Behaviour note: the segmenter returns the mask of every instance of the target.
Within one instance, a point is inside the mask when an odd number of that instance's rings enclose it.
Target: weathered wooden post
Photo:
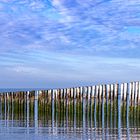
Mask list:
[[[2,119],[2,93],[0,93],[0,119]]]
[[[127,92],[128,88],[128,84],[126,83],[124,83],[124,102],[126,103],[127,94],[128,90]]]
[[[112,83],[110,86],[111,91],[110,92],[110,98],[111,104],[112,104],[114,100],[113,96],[114,98],[114,85]]]
[[[102,102],[102,85],[99,85],[99,97],[98,95],[99,104],[103,103]]]
[[[66,100],[65,102],[66,98],[66,89],[63,89],[63,110],[64,114],[63,112],[65,118],[65,114],[66,108],[65,110],[66,104]]]
[[[134,108],[135,96],[135,82],[132,82],[132,105]]]
[[[80,87],[80,91],[79,96],[80,96],[79,105],[79,113],[82,114],[82,108],[83,96],[83,87]]]
[[[83,112],[85,112],[86,114],[87,108],[87,102],[86,98],[87,94],[87,87],[83,87]]]
[[[77,92],[77,88],[73,88],[73,95],[74,93],[73,98],[74,102],[73,103],[73,111],[74,109],[73,114],[74,114],[73,117],[73,124],[75,129],[76,127],[76,103],[77,101],[76,96]]]
[[[133,102],[132,101],[132,92],[133,94],[132,89],[132,83],[133,82],[129,83],[129,97],[130,101],[130,105],[131,107]]]
[[[34,95],[35,93],[34,98],[34,118],[35,128],[39,127],[38,126],[38,97],[39,91],[35,91]]]
[[[121,103],[119,104],[118,105],[118,109],[120,106],[120,111],[122,112],[120,112],[122,115],[122,117],[124,113],[123,109],[125,109],[122,107],[125,107],[121,105],[124,105],[123,99],[124,95],[124,84],[121,84],[121,88],[120,99],[119,98],[118,96],[118,100],[119,100],[121,101],[117,101]]]
[[[115,98],[117,100],[119,89],[119,84],[114,84],[115,87],[114,88],[115,92],[114,90],[115,93],[114,96],[114,100]]]
[[[126,116],[126,113],[127,109],[126,111],[127,103],[127,91],[128,93],[127,89],[128,91],[127,83],[123,83],[123,116]]]
[[[55,94],[55,90],[53,88],[51,91],[51,110],[52,122],[52,126],[54,126],[54,113],[55,111],[54,108],[55,110],[54,105]]]
[[[82,103],[83,97],[82,98],[83,93],[83,87],[80,87],[80,99]]]
[[[107,103],[109,104],[111,101],[111,87],[108,83],[107,88]]]
[[[87,110],[88,114],[87,114],[89,118],[90,111],[91,109],[90,110],[91,104],[91,87],[89,85],[87,88]]]
[[[14,107],[13,102],[14,98],[14,94],[15,93],[11,92],[11,107],[12,117],[12,121],[13,119]]]
[[[138,105],[140,105],[140,82],[138,82]]]
[[[7,93],[4,93],[5,105],[4,109],[5,107],[5,114],[4,112],[5,116],[5,121],[7,117],[6,118],[7,114]]]
[[[83,87],[83,91],[82,95],[83,99],[82,104],[82,113],[83,123],[83,127],[85,127],[85,122],[86,108],[86,91],[87,91],[86,87]]]
[[[138,105],[138,90],[139,82],[136,82],[135,91],[135,107],[139,106]]]
[[[111,87],[108,83],[107,85],[107,89],[106,96],[106,109],[107,113],[106,111],[107,119],[110,117],[107,116],[111,115],[108,113],[110,112],[109,108],[111,101],[110,102],[111,95],[110,97],[111,93]],[[108,121],[109,120],[107,120],[107,121]]]
[[[7,91],[6,95],[7,93],[7,117],[10,117],[9,116],[9,93]],[[8,119],[9,119],[10,118],[8,118]]]
[[[96,93],[95,98],[96,96],[95,101],[95,106],[94,111],[95,109],[95,114],[97,113],[98,115],[99,109],[98,111],[99,105],[99,98],[98,100],[99,94],[99,86],[97,84],[96,89]],[[95,116],[96,116],[97,115],[95,115]]]
[[[104,107],[105,99],[106,89],[106,85],[103,85],[102,88],[103,88],[102,92],[103,90],[102,95],[102,124],[104,127]]]
[[[26,109],[27,113],[27,118],[26,116],[27,122],[27,129],[29,126],[29,96],[30,92],[28,90],[27,92],[26,102],[27,104],[27,111]]]
[[[117,116],[118,116],[118,135],[119,135],[119,139],[121,139],[121,102],[122,102],[122,96],[123,96],[123,84],[121,84],[119,85],[118,91],[120,91],[120,92],[118,92],[118,105],[117,104],[118,108],[117,108]],[[121,88],[121,89],[120,88]],[[119,89],[120,89],[120,90]]]
[[[128,83],[130,84],[126,83],[127,85],[126,99],[126,115],[127,119],[128,119],[129,113],[130,99],[131,90],[131,86],[130,85],[132,84]],[[128,120],[127,120],[127,121],[128,121]]]
[[[70,88],[70,117],[69,115],[70,119],[70,120],[73,119],[73,88]],[[70,121],[70,122],[71,122],[72,121]]]
[[[91,115],[92,117],[94,106],[93,107],[94,104],[94,99],[96,98],[95,95],[95,86],[92,86],[91,89]]]
[[[102,97],[103,89],[102,85],[99,85],[99,89],[98,100],[98,111],[99,115],[98,113],[99,119],[101,119],[102,107]]]
[[[124,93],[124,86],[125,85],[121,84],[121,103],[123,101]]]

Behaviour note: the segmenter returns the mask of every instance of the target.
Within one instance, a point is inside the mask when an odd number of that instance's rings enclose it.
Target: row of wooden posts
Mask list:
[[[97,100],[98,102],[102,102],[103,99],[108,101],[111,102],[120,98],[122,103],[125,102],[129,101],[130,106],[136,105],[134,106],[136,106],[140,105],[140,82],[129,82],[131,83],[113,84],[99,85],[91,86],[70,88],[60,89],[56,89],[33,91],[26,91],[14,92],[10,92],[0,93],[0,100],[19,100],[24,101],[25,97],[28,101],[28,97],[30,101],[39,100],[41,101],[42,100],[46,99],[46,102],[50,102],[53,100],[59,101],[60,99],[69,100],[77,99],[82,101],[82,99],[92,100]]]

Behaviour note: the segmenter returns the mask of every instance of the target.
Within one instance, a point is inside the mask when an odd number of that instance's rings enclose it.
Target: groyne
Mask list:
[[[71,88],[57,89],[44,90],[30,91],[8,92],[6,92],[0,93],[0,113],[7,116],[7,112],[12,115],[9,116],[13,118],[17,111],[19,115],[21,111],[21,116],[25,117],[29,117],[28,114],[31,117],[35,117],[35,113],[37,116],[41,114],[49,114],[49,116],[55,116],[59,114],[61,116],[60,117],[68,115],[70,116],[74,114],[77,114],[83,116],[84,112],[87,116],[91,116],[92,114],[96,114],[101,115],[103,111],[107,114],[111,112],[114,114],[114,112],[118,113],[120,112],[117,112],[119,106],[121,111],[122,116],[126,116],[129,112],[133,112],[134,111],[137,115],[135,116],[139,116],[140,110],[140,82],[129,82],[131,83],[113,84],[102,85],[88,86]],[[38,107],[37,111],[34,109]]]

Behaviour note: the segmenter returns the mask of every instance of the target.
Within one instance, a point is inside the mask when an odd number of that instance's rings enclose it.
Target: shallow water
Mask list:
[[[84,99],[82,101],[76,100],[78,99],[70,100],[67,105],[61,99],[59,103],[54,100],[53,99],[51,103],[47,102],[43,102],[46,100],[33,100],[33,102],[30,100],[24,101],[19,103],[18,101],[10,102],[5,102],[1,100],[0,105],[0,139],[5,140],[3,139],[18,140],[31,139],[35,140],[50,139],[57,139],[61,140],[72,139],[76,140],[77,139],[140,139],[140,109],[137,107],[129,107],[129,104],[122,104],[120,98],[116,101],[112,102],[108,101],[109,102],[102,100],[102,103],[95,101],[91,105],[91,101]]]

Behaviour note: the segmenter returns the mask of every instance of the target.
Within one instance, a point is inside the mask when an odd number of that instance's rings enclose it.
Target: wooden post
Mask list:
[[[126,104],[127,91],[128,93],[127,89],[128,91],[128,84],[126,83],[124,83],[124,101]]]
[[[57,117],[58,107],[57,103],[58,101],[58,90],[56,88],[55,93],[55,100],[54,98],[55,102],[55,113]]]
[[[106,85],[103,85],[103,88],[102,99],[105,99],[106,91]]]
[[[39,91],[35,91],[34,95],[35,93],[34,100],[34,117],[35,123],[35,127],[38,127],[38,97]]]
[[[114,91],[114,87],[112,83],[110,86],[111,91],[110,92],[110,98],[112,104],[113,101]]]
[[[64,115],[65,117],[65,113],[66,101],[66,89],[63,89],[63,107]]]
[[[102,85],[99,85],[99,94],[98,98],[100,99],[98,99],[100,104],[102,103]]]
[[[99,115],[99,86],[97,84],[96,89],[96,113]],[[98,117],[99,117],[100,116],[98,116]]]
[[[121,84],[121,103],[123,101],[124,93],[124,84]]]
[[[118,93],[118,87],[119,85],[118,84],[114,84],[114,99],[117,99]]]
[[[86,107],[86,98],[87,88],[85,87],[83,87],[83,91],[82,98],[83,96],[82,105],[82,110],[83,122],[85,121],[85,117]]]
[[[83,87],[80,87],[80,99],[81,103],[83,99],[82,94],[83,96]]]
[[[132,83],[133,82],[129,83],[129,95],[130,103],[131,107],[133,105],[132,102],[133,104],[132,99],[132,92],[133,94],[132,89]]]
[[[74,98],[73,107],[74,112],[73,115],[74,113],[73,118],[73,125],[75,130],[76,128],[76,113],[77,109],[76,111],[76,106],[77,98],[76,100],[77,92],[77,88],[75,88],[73,89],[74,93],[73,91],[74,94],[73,97],[74,95],[73,100]]]
[[[66,104],[65,102],[66,106],[66,111],[65,109],[66,115],[66,119],[68,115],[68,87],[66,90]]]
[[[131,83],[128,84],[127,82],[127,90],[126,94],[127,92],[126,97],[127,95],[126,100],[127,100],[126,103],[126,116],[128,119],[129,111],[130,101],[131,87]],[[129,87],[128,88],[128,86],[129,86]],[[128,89],[129,89],[129,90],[128,91]]]
[[[0,119],[2,119],[2,93],[0,93]]]
[[[138,82],[138,105],[140,105],[140,82]]]
[[[98,103],[99,91],[99,86],[97,84],[96,89],[96,100]]]
[[[87,88],[87,110],[88,114],[87,112],[88,118],[90,113],[91,107],[90,109],[91,105],[91,87],[89,85]]]
[[[55,110],[54,105],[55,94],[55,90],[53,88],[51,91],[51,111],[52,123],[52,127],[54,123],[54,113],[55,112],[54,108]]]
[[[108,103],[110,102],[111,88],[111,87],[108,83],[107,88],[107,97],[106,95],[107,101],[107,105],[108,107]]]
[[[135,99],[134,101],[135,97],[135,82],[132,82],[132,103],[134,107],[134,103]]]
[[[27,102],[26,100],[27,106],[27,118],[26,116],[27,122],[27,129],[29,126],[29,96],[30,92],[28,90],[27,92],[27,97],[26,98]]]
[[[102,89],[103,87],[102,98],[102,116],[101,114],[102,118],[102,128],[104,128],[104,108],[105,98],[106,86],[104,84],[103,86]]]
[[[95,95],[96,97],[95,93],[96,94],[95,90],[95,86],[92,86],[91,89],[91,100],[92,98],[91,103],[91,113],[92,111],[91,116],[93,112],[93,106],[95,98],[96,99]]]
[[[137,81],[136,84],[135,89],[136,87],[135,92],[135,106],[138,106],[138,87],[139,83]]]
[[[7,117],[6,118],[7,114],[6,116],[7,113],[7,93],[4,93],[5,105],[4,109],[5,107],[5,120]]]
[[[6,95],[7,93],[7,113],[9,116],[9,93],[7,91]]]

